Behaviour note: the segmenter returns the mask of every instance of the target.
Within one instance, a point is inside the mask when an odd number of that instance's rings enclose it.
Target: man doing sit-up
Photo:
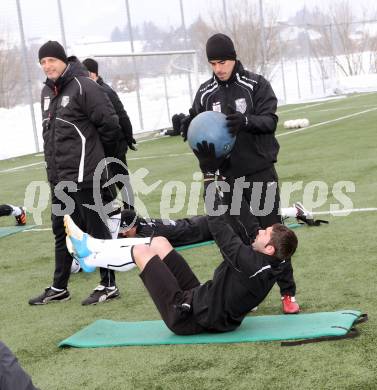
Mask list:
[[[222,254],[223,260],[215,270],[212,279],[201,284],[182,256],[175,251],[167,239],[163,237],[145,238],[127,238],[116,240],[102,240],[93,238],[79,229],[67,214],[64,218],[67,235],[67,244],[69,251],[79,258],[82,264],[87,267],[103,267],[120,271],[127,271],[136,264],[140,271],[140,276],[167,327],[176,334],[185,335],[206,332],[226,332],[236,329],[251,309],[259,305],[267,295],[284,268],[285,261],[293,255],[297,246],[297,237],[293,231],[281,224],[275,224],[261,231],[254,216],[254,236],[248,245],[244,244],[228,222],[226,214],[214,216],[209,213],[208,218],[209,229]],[[215,199],[214,206],[218,207],[221,200],[214,184],[214,176],[205,176],[206,198]]]

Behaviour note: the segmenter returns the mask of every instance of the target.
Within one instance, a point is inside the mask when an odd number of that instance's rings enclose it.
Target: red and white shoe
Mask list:
[[[27,220],[26,215],[26,210],[25,208],[20,206],[21,212],[22,213],[18,216],[15,216],[16,222],[17,225],[20,226],[26,225]]]
[[[300,308],[294,296],[286,295],[285,295],[281,297],[282,303],[283,313],[286,314],[295,314],[299,313],[300,309]]]

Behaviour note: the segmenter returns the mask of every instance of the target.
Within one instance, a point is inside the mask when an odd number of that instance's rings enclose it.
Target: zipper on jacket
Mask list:
[[[54,162],[54,166],[52,167],[53,179],[54,184],[58,182],[57,167],[56,161],[55,144],[55,127],[52,122],[55,118],[56,111],[57,109],[57,102],[58,100],[56,95],[52,97],[50,104],[51,109],[49,110],[48,115],[48,121],[47,125],[48,129],[51,133],[50,137],[51,147],[51,158]]]
[[[85,156],[85,151],[86,139],[82,133],[77,126],[73,123],[58,117],[56,117],[56,120],[58,120],[73,126],[79,135],[81,139],[81,154],[80,161],[78,169],[78,183],[84,182],[83,181],[84,176]]]

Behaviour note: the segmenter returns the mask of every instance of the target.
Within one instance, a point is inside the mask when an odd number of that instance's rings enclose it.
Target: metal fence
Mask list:
[[[76,2],[72,0],[32,0],[2,0],[0,18],[0,126],[5,137],[0,146],[0,159],[20,154],[31,153],[42,149],[39,95],[44,77],[39,67],[37,56],[38,48],[47,40],[59,40],[65,47],[69,55],[75,54],[81,59],[92,56],[98,60],[101,75],[119,94],[132,121],[135,133],[169,127],[171,115],[177,112],[187,112],[199,84],[210,76],[210,70],[205,61],[204,44],[210,33],[217,30],[227,33],[234,39],[239,56],[247,68],[265,75],[271,82],[280,103],[291,103],[350,91],[353,87],[359,90],[368,90],[372,86],[361,78],[367,74],[372,75],[377,73],[377,23],[375,19],[344,23],[331,21],[331,17],[321,22],[305,21],[301,23],[283,22],[266,12],[269,1],[248,1],[253,3],[259,25],[253,38],[244,42],[237,32],[232,12],[238,0],[211,0],[209,6],[217,10],[216,20],[209,19],[199,0],[165,0],[159,4],[167,18],[166,25],[175,24],[175,28],[169,37],[167,49],[152,53],[147,43],[137,37],[137,26],[143,26],[144,32],[147,28],[145,20],[159,19],[157,6],[145,0],[114,0],[110,3],[99,0]],[[104,35],[102,26],[109,26],[109,31],[117,26],[126,26],[122,32],[127,41],[110,42],[110,32]],[[145,12],[143,16],[137,15],[140,8]],[[103,35],[96,39],[97,30]],[[212,28],[206,30],[206,26],[212,23]],[[75,20],[70,16],[76,11]],[[152,35],[154,26],[149,26]]]

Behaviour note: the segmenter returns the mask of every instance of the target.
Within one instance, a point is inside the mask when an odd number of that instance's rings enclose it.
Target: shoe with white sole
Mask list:
[[[26,225],[27,220],[26,215],[26,211],[25,207],[20,206],[19,208],[21,209],[21,214],[17,216],[15,216],[16,222],[18,226],[22,226]]]
[[[102,285],[98,285],[89,296],[89,297],[82,301],[82,305],[86,306],[87,305],[93,305],[111,300],[120,297],[120,294],[119,290],[116,286],[110,287],[106,287]]]
[[[314,221],[312,213],[310,212],[306,209],[304,207],[300,202],[296,202],[294,205],[297,211],[296,218],[299,221],[301,221],[309,225],[313,225]]]
[[[90,257],[91,253],[87,256],[83,258],[78,256],[71,239],[68,235],[66,238],[66,243],[67,249],[71,256],[73,257],[74,261],[78,261],[79,265],[78,269],[81,270],[80,269],[84,272],[88,273],[93,272],[95,271],[96,267],[87,264],[85,260],[89,255]],[[71,267],[71,273],[72,271],[72,265]]]
[[[68,290],[67,289],[63,289],[59,290],[53,289],[51,286],[46,288],[43,292],[43,293],[36,297],[29,300],[29,304],[32,305],[43,305],[54,302],[62,302],[66,301],[70,299],[70,294]]]
[[[77,258],[84,258],[88,256],[92,253],[88,246],[88,241],[92,238],[86,233],[85,233],[77,226],[69,215],[64,215],[64,224],[67,237],[71,241],[72,245],[71,249]]]

